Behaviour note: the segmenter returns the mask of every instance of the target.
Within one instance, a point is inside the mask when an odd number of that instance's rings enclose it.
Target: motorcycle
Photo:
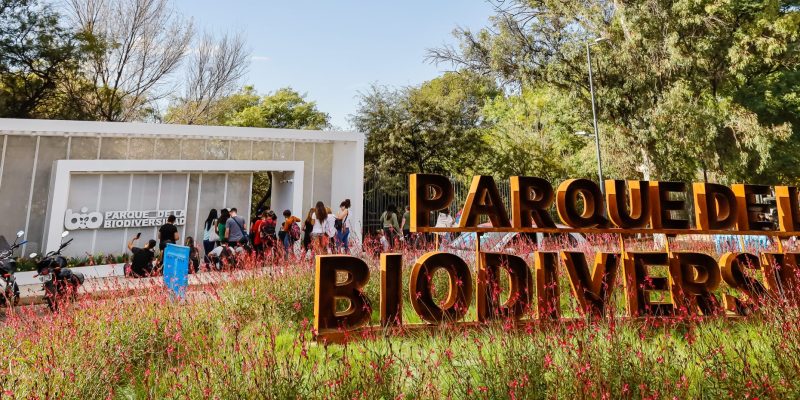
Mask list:
[[[37,264],[37,276],[43,285],[45,296],[45,300],[52,311],[57,311],[60,302],[65,299],[75,301],[77,290],[84,282],[84,278],[83,274],[74,272],[67,268],[67,259],[60,254],[73,240],[73,238],[65,242],[61,243],[58,250],[47,253]],[[66,231],[62,233],[62,241],[70,232]],[[30,258],[35,258],[37,254],[33,253]]]
[[[20,292],[14,276],[17,267],[15,258],[12,256],[15,250],[26,243],[28,241],[16,242],[24,235],[24,231],[19,231],[13,244],[10,246],[4,236],[0,236],[0,275],[3,277],[0,280],[0,293],[2,293],[2,297],[0,297],[0,306],[6,306],[13,307],[18,304],[20,296]]]

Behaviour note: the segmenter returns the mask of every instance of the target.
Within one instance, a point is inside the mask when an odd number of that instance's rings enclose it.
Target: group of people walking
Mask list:
[[[320,200],[309,210],[304,221],[297,217],[289,210],[283,210],[280,217],[271,209],[259,210],[249,224],[238,212],[236,208],[211,209],[203,224],[202,251],[202,264],[200,250],[191,236],[182,243],[190,248],[190,272],[198,272],[203,264],[208,269],[219,268],[226,263],[234,263],[239,254],[250,254],[260,259],[275,261],[293,258],[305,259],[313,255],[324,254],[349,253],[350,221],[350,199],[344,199],[335,213]],[[129,240],[128,247],[132,254],[129,271],[130,276],[149,276],[157,272],[160,264],[160,255],[169,243],[178,244],[181,240],[175,216],[170,216],[165,224],[158,229],[158,241],[151,239],[142,247],[137,246],[141,232]],[[301,243],[299,252],[295,251],[296,242]]]
[[[305,219],[300,219],[289,210],[283,210],[280,216],[270,209],[259,210],[249,224],[235,208],[211,209],[203,225],[202,250],[202,264],[200,251],[192,237],[187,237],[183,244],[190,248],[190,272],[198,272],[203,264],[208,269],[221,267],[226,262],[234,264],[239,254],[251,254],[259,259],[273,261],[295,259],[309,259],[313,255],[336,254],[349,254],[351,226],[350,209],[350,199],[346,199],[339,204],[339,210],[335,212],[320,201],[308,210]],[[159,265],[159,255],[169,243],[180,244],[180,234],[174,216],[170,216],[165,224],[159,228],[158,241],[152,239],[142,247],[135,246],[142,234],[138,234],[129,241],[128,248],[132,252],[130,274],[136,276],[152,275]],[[417,236],[412,236],[410,229],[410,208],[405,206],[402,215],[394,205],[389,205],[380,216],[381,228],[373,238],[376,242],[373,247],[375,251],[391,251],[407,246],[414,248]],[[438,212],[436,227],[450,227],[456,225],[460,215],[453,217],[447,209]],[[445,243],[452,239],[449,234],[439,234],[440,242]],[[423,236],[424,242],[429,239]],[[296,248],[297,241],[301,245]]]
[[[303,227],[304,234],[302,246],[304,255],[313,252],[313,254],[327,254],[340,253],[349,254],[349,238],[351,230],[349,210],[351,205],[350,199],[346,199],[340,203],[339,211],[334,213],[319,200],[314,207],[309,209]]]

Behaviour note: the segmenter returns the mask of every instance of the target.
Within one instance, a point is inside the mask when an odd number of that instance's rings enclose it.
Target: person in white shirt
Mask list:
[[[450,214],[450,209],[443,209],[438,214],[436,223],[435,227],[440,228],[447,228],[455,226],[455,220]],[[438,233],[442,246],[449,241],[451,237],[451,233]]]
[[[315,254],[328,254],[327,250],[328,246],[327,240],[328,240],[326,227],[328,218],[328,212],[323,202],[319,201],[316,204],[312,218],[313,227],[311,232],[312,244]]]
[[[331,253],[335,253],[335,240],[337,233],[335,226],[336,216],[329,207],[326,207],[327,217],[324,225],[324,229],[327,236],[328,251]]]

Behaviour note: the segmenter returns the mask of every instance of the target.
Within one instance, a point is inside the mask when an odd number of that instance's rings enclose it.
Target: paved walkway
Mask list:
[[[118,276],[104,278],[86,279],[83,285],[78,290],[79,295],[88,295],[92,297],[102,297],[120,295],[129,295],[137,291],[142,291],[164,286],[163,276],[159,276],[144,278],[131,278]],[[205,286],[209,286],[225,282],[267,275],[279,267],[265,267],[254,269],[243,269],[225,272],[204,272],[189,275],[188,283],[190,289]],[[26,285],[20,286],[20,305],[27,305],[44,303],[44,291],[42,285]]]

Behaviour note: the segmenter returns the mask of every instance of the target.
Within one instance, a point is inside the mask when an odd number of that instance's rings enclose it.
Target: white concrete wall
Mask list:
[[[26,253],[41,252],[51,230],[47,222],[54,218],[48,205],[53,189],[61,183],[54,173],[54,162],[63,160],[203,160],[212,171],[218,161],[250,160],[303,161],[302,170],[295,174],[291,186],[284,189],[293,191],[290,209],[300,218],[318,199],[336,209],[343,198],[350,198],[353,204],[351,215],[360,220],[363,197],[363,149],[364,135],[359,133],[279,129],[271,129],[131,123],[0,119],[0,203],[5,216],[0,222],[0,234],[26,230],[29,244],[22,250]],[[189,197],[198,200],[188,202],[187,211],[190,217],[181,236],[202,237],[202,224],[195,222],[204,220],[211,207],[220,208],[220,201],[205,194],[201,187],[222,184],[222,178],[206,170],[193,172],[184,169],[180,172],[189,179]],[[287,201],[279,184],[274,204],[283,208]],[[248,184],[248,179],[228,181],[233,191]],[[250,208],[241,201],[225,202],[223,206],[236,206],[241,211]],[[360,227],[360,221],[353,221],[353,227]]]
[[[338,210],[339,204],[348,197],[351,201],[351,208],[349,214],[350,223],[353,233],[358,233],[359,237],[362,230],[364,171],[364,140],[350,142],[338,142],[333,144],[333,158],[331,168],[333,172],[332,177],[331,198],[330,202],[332,210]],[[352,154],[361,154],[361,157],[352,157]]]
[[[195,209],[193,214],[188,205],[199,203],[199,199],[205,197],[216,208],[238,208],[242,216],[249,220],[251,176],[252,171],[293,171],[298,174],[304,169],[304,163],[295,161],[216,161],[212,164],[218,171],[209,170],[209,160],[118,160],[108,161],[86,160],[62,160],[55,163],[54,172],[56,177],[49,205],[48,235],[45,244],[48,251],[56,249],[61,242],[60,234],[64,226],[64,216],[67,209],[74,209],[89,205],[90,211],[187,209],[187,221],[191,219],[195,238],[202,237],[197,231],[206,215]],[[73,231],[74,243],[65,254],[73,256],[111,252],[118,253],[125,252],[125,242],[137,232],[143,232],[142,241],[157,238],[157,227],[140,228],[81,230]],[[198,197],[189,199],[191,172],[201,172],[198,182]],[[223,179],[206,179],[206,190],[200,186],[200,178],[206,177]],[[300,201],[300,191],[296,190],[288,197]],[[181,230],[181,237],[186,238],[186,225]]]

